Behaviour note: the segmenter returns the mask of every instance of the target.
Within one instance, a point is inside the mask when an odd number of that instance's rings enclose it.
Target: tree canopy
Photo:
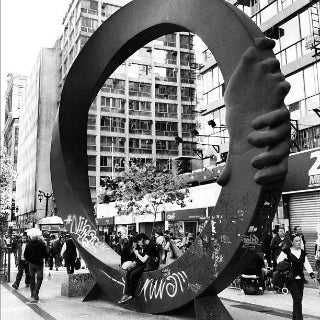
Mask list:
[[[156,219],[156,215],[165,203],[177,204],[182,207],[186,206],[186,201],[189,196],[189,188],[179,178],[168,171],[159,171],[154,164],[147,164],[140,168],[136,165],[132,165],[127,172],[123,172],[120,176],[112,180],[107,180],[104,192],[100,193],[100,201],[103,202],[116,201],[116,205],[119,214],[128,214],[132,213],[137,214],[145,214],[152,213]]]

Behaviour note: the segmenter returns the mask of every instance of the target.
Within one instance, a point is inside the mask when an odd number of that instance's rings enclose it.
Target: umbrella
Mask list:
[[[40,229],[36,228],[31,228],[26,230],[28,236],[32,238],[34,237],[38,237],[42,235],[42,231]]]

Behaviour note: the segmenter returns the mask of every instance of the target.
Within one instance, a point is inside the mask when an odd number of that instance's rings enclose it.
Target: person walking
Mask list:
[[[25,260],[29,263],[30,285],[31,295],[31,301],[33,302],[39,300],[39,293],[41,286],[43,278],[43,265],[44,261],[47,257],[47,251],[46,246],[43,241],[40,240],[40,235],[36,233],[32,233],[30,237],[31,237],[31,241],[27,244],[24,252],[24,256]]]
[[[285,231],[283,227],[279,227],[278,234],[277,234],[273,237],[270,245],[273,259],[273,269],[275,270],[277,263],[277,259],[283,249],[291,247],[290,246],[290,240],[287,235],[286,237]]]
[[[24,271],[25,273],[25,281],[26,287],[29,287],[30,285],[29,264],[25,259],[24,255],[27,244],[27,236],[28,235],[24,234],[17,244],[17,263],[18,271],[15,282],[11,285],[14,289],[18,290],[20,282],[22,278],[23,274]]]
[[[306,241],[304,236],[302,230],[301,226],[295,226],[294,229],[294,234],[295,234],[299,236],[300,236],[301,240],[301,249],[305,251],[306,253]]]
[[[317,280],[319,284],[319,292],[318,292],[320,295],[320,231],[318,234],[318,238],[316,242],[315,249],[315,254],[316,268],[317,276]]]
[[[286,285],[290,292],[293,300],[293,305],[292,320],[303,320],[302,309],[302,304],[304,285],[304,277],[303,266],[305,268],[314,282],[316,282],[314,274],[311,266],[306,255],[305,251],[301,249],[301,239],[299,235],[293,234],[291,238],[291,248],[285,248],[280,254],[277,260],[277,264],[285,260],[289,261],[291,266],[289,270],[292,276],[286,280]]]
[[[67,269],[67,273],[69,274],[73,274],[74,272],[75,262],[78,256],[78,252],[74,243],[69,233],[66,236],[66,240],[62,247],[61,254],[64,258],[65,262],[65,265]]]

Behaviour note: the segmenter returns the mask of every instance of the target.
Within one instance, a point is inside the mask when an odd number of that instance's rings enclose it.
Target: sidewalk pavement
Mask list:
[[[196,319],[194,309],[191,305],[181,310],[164,315],[154,315],[139,313],[127,310],[114,303],[102,300],[82,302],[83,297],[69,297],[61,296],[61,282],[67,275],[65,268],[62,268],[58,271],[50,271],[51,276],[48,275],[49,269],[45,268],[45,277],[39,295],[40,299],[38,303],[30,303],[30,288],[25,287],[23,278],[20,284],[19,290],[14,290],[11,286],[15,278],[16,271],[12,273],[11,279],[12,283],[2,283],[1,288],[0,295],[1,320],[39,320],[43,319],[50,320],[62,320],[85,319],[96,320],[100,319],[133,320],[142,318],[156,320],[182,319],[187,320]],[[244,295],[241,291],[227,287],[219,296],[231,314],[235,319],[253,319],[266,320],[291,319],[292,299],[290,294],[278,294],[273,291],[266,291],[264,295]],[[320,319],[320,296],[317,289],[313,288],[305,288],[304,294],[303,307],[304,319],[309,320]],[[76,272],[83,272],[82,269]]]

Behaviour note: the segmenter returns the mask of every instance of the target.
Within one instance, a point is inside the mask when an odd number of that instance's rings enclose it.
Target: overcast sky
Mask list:
[[[28,76],[42,47],[52,47],[55,41],[59,36],[62,29],[62,21],[71,0],[0,0],[1,10],[1,107],[5,107],[3,99],[6,88],[6,74],[13,73]]]

